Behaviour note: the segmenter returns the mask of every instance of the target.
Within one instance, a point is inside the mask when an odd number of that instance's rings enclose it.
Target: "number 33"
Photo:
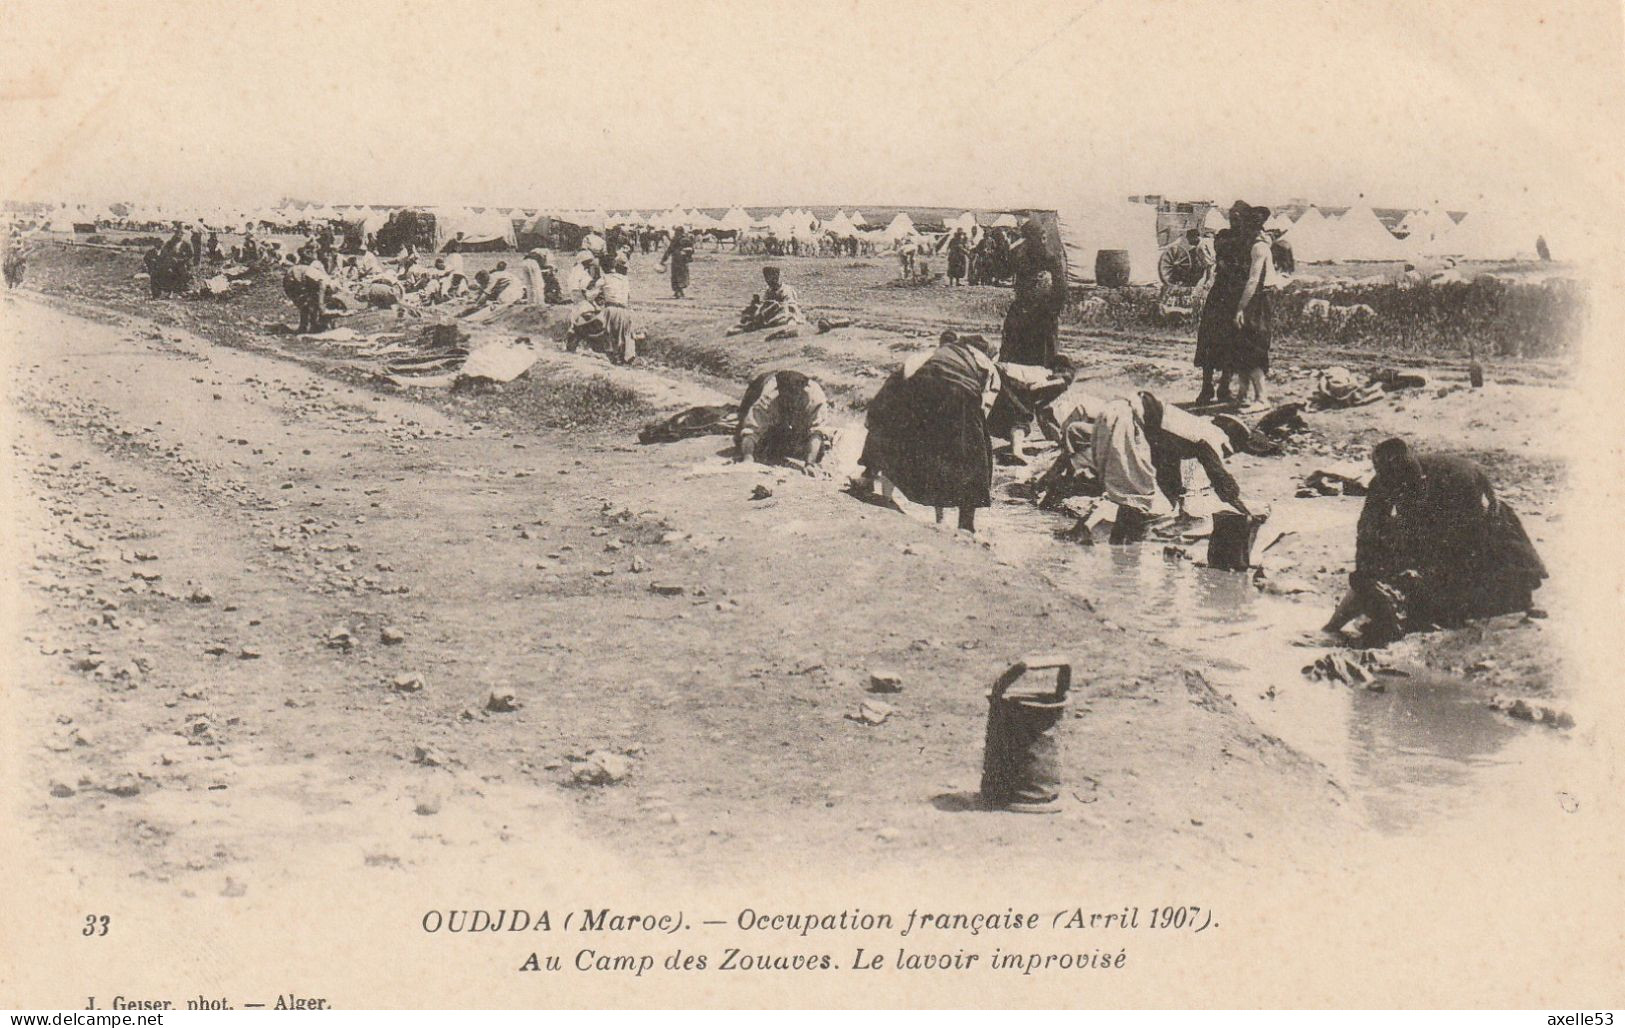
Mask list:
[[[87,915],[81,934],[86,937],[107,935],[110,927],[110,917],[106,915]]]

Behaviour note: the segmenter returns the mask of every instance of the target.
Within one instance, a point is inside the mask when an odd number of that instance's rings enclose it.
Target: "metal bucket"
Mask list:
[[[1212,515],[1212,531],[1209,542],[1207,564],[1212,568],[1235,571],[1247,571],[1251,564],[1251,552],[1256,539],[1258,524],[1254,519],[1234,511],[1219,511]]]
[[[1070,660],[1057,656],[1030,656],[1012,666],[996,681],[988,694],[989,707],[981,788],[982,802],[986,807],[1020,812],[1049,813],[1058,810],[1060,779],[1057,733],[1066,709],[1071,680]],[[1010,691],[1029,671],[1056,670],[1053,689],[1046,692]]]

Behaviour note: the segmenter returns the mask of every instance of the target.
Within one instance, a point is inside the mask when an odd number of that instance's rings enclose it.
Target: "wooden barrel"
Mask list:
[[[1101,250],[1097,252],[1095,264],[1095,276],[1097,285],[1103,287],[1120,287],[1128,285],[1130,280],[1130,256],[1127,250]]]

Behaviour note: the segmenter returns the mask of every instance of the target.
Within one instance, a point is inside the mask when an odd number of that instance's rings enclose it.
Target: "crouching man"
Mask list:
[[[749,386],[739,408],[739,423],[736,433],[736,460],[742,462],[754,460],[764,463],[791,463],[810,475],[815,474],[830,446],[832,434],[827,421],[827,399],[820,385],[802,373],[790,369],[760,374]]]

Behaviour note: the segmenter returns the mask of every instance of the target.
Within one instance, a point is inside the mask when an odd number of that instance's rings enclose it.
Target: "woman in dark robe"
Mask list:
[[[1513,510],[1497,497],[1482,467],[1464,458],[1446,455],[1416,455],[1402,439],[1391,438],[1376,445],[1372,459],[1376,471],[1357,527],[1356,566],[1350,577],[1351,588],[1324,629],[1333,634],[1362,614],[1370,619],[1364,633],[1366,640],[1382,644],[1418,627],[1458,625],[1469,619],[1527,610],[1547,571]]]
[[[1230,228],[1221,230],[1214,236],[1215,264],[1212,284],[1204,302],[1198,328],[1194,363],[1203,373],[1201,390],[1195,401],[1196,405],[1231,401],[1230,380],[1236,368],[1234,356],[1239,332],[1235,322],[1239,303],[1248,280],[1253,237],[1257,233],[1247,230],[1252,221],[1251,206],[1239,200],[1229,210]],[[1216,394],[1214,387],[1215,371],[1223,375]]]
[[[865,470],[863,484],[870,493],[878,479],[888,497],[893,485],[913,502],[936,507],[939,522],[945,507],[957,507],[959,528],[974,533],[976,508],[991,506],[993,457],[986,418],[1001,385],[991,343],[979,335],[961,337],[950,331],[943,333],[940,347],[920,364],[909,363],[890,376],[867,407],[866,422],[868,433],[860,460]]]
[[[1267,377],[1273,329],[1274,276],[1272,238],[1262,229],[1272,213],[1268,207],[1249,207],[1246,214],[1244,234],[1250,238],[1243,289],[1237,301],[1233,324],[1236,332],[1230,356],[1232,368],[1242,379],[1238,399],[1245,400],[1251,390],[1251,405],[1242,408],[1241,413],[1258,414],[1268,411]]]
[[[696,250],[692,238],[684,227],[677,227],[660,262],[661,269],[665,270],[669,266],[671,286],[674,298],[683,298],[690,281],[690,273],[689,266]]]
[[[1012,254],[1015,296],[1007,311],[1002,330],[1002,357],[1008,363],[1047,367],[1052,363],[1058,352],[1058,320],[1065,300],[1066,274],[1058,239],[1051,242],[1035,219],[1030,218],[1021,225],[1021,239]]]
[[[967,276],[967,269],[969,248],[963,229],[956,229],[951,238],[948,245],[947,277],[951,285],[961,285]]]

